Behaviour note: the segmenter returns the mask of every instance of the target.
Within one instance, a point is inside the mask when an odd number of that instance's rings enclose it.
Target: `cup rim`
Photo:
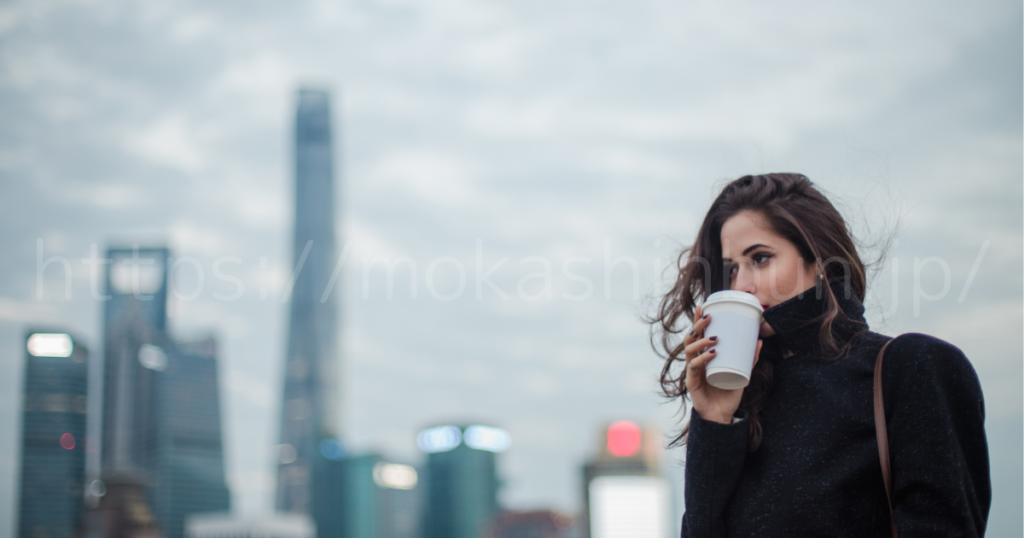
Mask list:
[[[745,292],[733,290],[723,290],[712,293],[702,305],[702,310],[714,304],[726,302],[738,302],[756,308],[759,312],[763,313],[764,309],[756,298],[752,294]]]

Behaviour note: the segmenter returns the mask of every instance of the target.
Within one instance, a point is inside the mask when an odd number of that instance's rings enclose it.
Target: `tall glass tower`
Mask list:
[[[22,416],[22,441],[18,536],[24,538],[40,536],[74,536],[78,525],[84,490],[87,395],[87,351],[67,334],[58,332],[30,332],[26,339],[27,355],[25,371]]]
[[[324,495],[325,488],[311,484],[318,466],[334,455],[337,445],[338,404],[336,335],[338,328],[336,303],[328,287],[336,259],[333,167],[330,96],[326,91],[303,89],[299,91],[295,128],[295,214],[293,270],[290,304],[289,332],[285,365],[280,427],[279,466],[277,476],[276,506],[279,511],[312,513],[311,507],[325,505],[312,499],[314,491]]]

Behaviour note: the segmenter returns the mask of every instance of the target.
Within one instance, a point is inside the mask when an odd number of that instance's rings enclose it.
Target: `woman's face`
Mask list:
[[[723,263],[730,277],[730,289],[752,293],[765,309],[783,302],[814,286],[816,273],[814,263],[804,260],[793,243],[769,229],[759,213],[751,211],[742,211],[725,221],[721,230]],[[774,335],[774,331],[766,322],[762,322],[759,335],[763,337]]]

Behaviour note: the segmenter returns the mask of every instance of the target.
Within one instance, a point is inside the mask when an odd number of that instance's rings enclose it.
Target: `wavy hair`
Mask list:
[[[729,278],[722,260],[721,229],[727,220],[741,211],[755,211],[773,231],[795,245],[803,259],[814,261],[817,273],[816,294],[826,302],[819,335],[821,347],[829,359],[838,360],[848,353],[853,340],[849,339],[842,347],[836,337],[839,323],[845,315],[831,286],[822,283],[837,277],[844,278],[855,295],[863,302],[866,289],[865,267],[858,254],[852,234],[846,222],[832,204],[805,175],[791,173],[745,176],[728,183],[714,201],[705,217],[692,247],[684,249],[676,259],[677,277],[672,287],[662,299],[656,315],[650,318],[652,344],[665,360],[660,376],[661,392],[670,399],[680,398],[683,412],[686,408],[685,370],[673,367],[685,364],[684,348],[679,335],[692,326],[696,306],[712,293],[729,287]],[[762,436],[760,414],[767,402],[772,382],[772,366],[770,361],[761,360],[755,365],[749,385],[745,389],[739,406],[749,414],[751,453],[759,447]],[[684,444],[689,429],[686,425],[668,446]]]

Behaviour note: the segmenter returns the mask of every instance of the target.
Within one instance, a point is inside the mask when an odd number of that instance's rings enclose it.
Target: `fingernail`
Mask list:
[[[704,314],[702,317],[702,319],[704,319],[708,318],[708,314]]]
[[[713,349],[708,353],[714,354],[717,352],[715,351],[717,350]]]
[[[709,339],[712,341],[717,341],[718,337],[716,336],[711,336]]]

